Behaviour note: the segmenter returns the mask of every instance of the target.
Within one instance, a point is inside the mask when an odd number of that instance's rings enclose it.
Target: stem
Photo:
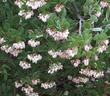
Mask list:
[[[73,4],[76,11],[77,18],[79,19],[79,32],[80,36],[82,32],[82,21],[84,21],[84,20],[80,14],[80,12],[75,2]]]
[[[82,20],[80,18],[79,23],[79,35],[81,35],[82,31]]]

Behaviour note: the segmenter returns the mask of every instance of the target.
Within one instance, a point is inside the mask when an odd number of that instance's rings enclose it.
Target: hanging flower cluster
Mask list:
[[[80,59],[72,60],[71,59],[71,63],[74,67],[78,67],[82,62],[85,66],[87,66],[89,65],[89,60],[90,62],[89,58],[85,58],[81,63],[81,60]]]
[[[53,87],[57,85],[56,84],[55,82],[44,82],[46,83],[41,83],[41,87],[45,89],[48,89]]]
[[[58,71],[58,70],[62,70],[63,69],[63,65],[60,63],[56,64],[55,62],[54,64],[50,65],[48,71],[48,73],[52,74]]]
[[[21,88],[21,92],[22,90],[26,95],[27,96],[39,96],[38,92],[34,92],[34,91],[33,87],[22,82],[22,80],[18,81],[15,81],[15,87],[17,88]],[[40,79],[35,79],[37,80],[32,80],[32,84],[34,85],[38,85],[36,84],[40,83]]]
[[[19,81],[15,81],[15,87],[17,88],[22,87],[23,84],[22,81],[18,82]]]
[[[15,3],[20,9],[20,13],[19,11],[18,15],[24,17],[26,19],[30,19],[34,14],[33,10],[37,9],[41,7],[46,4],[46,1],[44,0],[16,0]],[[24,9],[21,7],[26,6],[27,8],[28,9]],[[31,8],[31,9],[30,10],[30,8]]]
[[[92,70],[87,68],[85,69],[80,69],[82,70],[78,72],[86,76],[95,78],[99,78],[104,76],[104,72],[103,71],[97,72],[96,70]]]
[[[22,87],[21,91],[22,90],[24,93],[25,91],[26,96],[39,96],[39,94],[38,93],[33,91],[33,88],[29,85],[25,86],[27,87]]]
[[[95,16],[99,18],[102,14],[102,10],[101,9],[103,9],[109,7],[109,6],[108,2],[107,2],[103,0],[103,1],[100,2],[100,7],[100,11],[97,11],[95,14]]]
[[[78,50],[77,46],[76,48],[69,48],[66,50],[63,51],[59,50],[61,51],[56,51],[56,52],[52,50],[49,50],[48,53],[50,55],[54,58],[56,58],[58,55],[60,58],[69,59],[75,56],[76,54],[77,56]]]
[[[17,14],[20,16],[24,17],[25,19],[29,19],[30,18],[34,15],[33,11],[29,10],[19,10],[21,11]]]
[[[44,0],[30,0],[26,2],[26,5],[32,8],[33,10],[38,8],[41,7],[46,4],[46,1]]]
[[[0,45],[1,45],[6,42],[4,38],[0,37]]]
[[[21,53],[24,48],[25,50],[25,44],[22,40],[21,42],[15,43],[14,42],[12,46],[10,46],[6,44],[7,45],[2,45],[0,49],[5,52],[10,54],[16,57],[20,54],[18,53]]]
[[[50,17],[49,14],[42,14],[40,13],[38,17],[38,18],[44,22],[48,22],[47,21],[49,18]]]
[[[41,82],[40,79],[33,79],[32,82],[33,85],[36,85]]]
[[[63,40],[67,39],[67,38],[69,34],[69,33],[68,29],[63,31],[64,32],[60,32],[53,29],[47,28],[46,31],[49,35],[53,37],[55,41]]]
[[[75,67],[78,67],[81,62],[79,59],[75,59],[77,60],[71,60],[71,64]]]
[[[61,12],[61,11],[64,6],[65,5],[59,4],[57,4],[54,8],[56,12],[59,12],[57,13]]]
[[[30,45],[32,47],[38,47],[36,46],[40,45],[40,41],[36,41],[31,39],[29,40],[28,41],[28,45]]]
[[[84,46],[84,50],[88,52],[88,51],[92,49],[92,48],[91,44],[87,44]]]
[[[38,63],[37,62],[42,59],[42,57],[39,53],[38,55],[36,54],[30,54],[26,56],[28,57],[27,58],[34,63]]]
[[[23,68],[23,69],[27,69],[31,68],[31,64],[25,61],[20,61],[19,66]]]
[[[109,40],[103,40],[105,41],[101,41],[99,45],[99,48],[96,50],[100,53],[102,53],[107,50],[109,42]]]
[[[72,82],[77,83],[85,83],[89,81],[89,79],[85,77],[76,77],[72,79]]]
[[[101,7],[104,8],[108,7],[109,6],[108,2],[104,1],[101,1],[100,4]]]

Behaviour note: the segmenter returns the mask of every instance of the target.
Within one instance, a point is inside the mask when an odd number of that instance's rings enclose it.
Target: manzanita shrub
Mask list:
[[[110,48],[109,44],[110,32],[110,0],[0,0],[0,96],[110,96]]]

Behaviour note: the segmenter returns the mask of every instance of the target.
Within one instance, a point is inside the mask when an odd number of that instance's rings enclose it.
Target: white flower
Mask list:
[[[33,85],[38,85],[36,84],[40,83],[40,79],[33,79],[32,82]]]
[[[23,86],[21,90],[25,92],[25,94],[29,96],[29,94],[33,93],[33,88],[29,85],[25,87],[24,88]]]
[[[56,58],[58,55],[60,51],[56,51],[56,52],[52,50],[49,50],[48,53],[50,55],[54,58]]]
[[[36,41],[32,39],[31,38],[28,42],[28,46],[29,44],[31,47],[35,47],[39,45],[40,45],[40,41]]]
[[[81,63],[79,59],[75,59],[77,60],[71,60],[71,63],[75,66],[73,67],[78,67],[80,63]]]
[[[9,47],[8,45],[3,45],[2,47],[1,45],[1,50],[7,53],[9,53],[14,56],[17,57],[19,54],[20,52],[21,54],[22,50],[19,50],[12,47],[14,46]]]
[[[98,17],[100,17],[102,13],[99,11],[94,14]]]
[[[96,50],[100,53],[103,53],[105,50],[106,52],[107,46],[103,45],[104,46],[98,46],[100,47]]]
[[[30,11],[23,10],[19,10],[21,11],[17,14],[20,16],[24,17],[25,19],[29,19],[34,15],[33,11],[29,10]]]
[[[0,36],[0,45],[6,42],[3,37],[2,39]]]
[[[43,58],[42,57],[40,54],[30,54],[26,56],[28,57],[27,58],[34,63],[36,63]]]
[[[53,37],[55,41],[58,41],[67,39],[67,38],[69,34],[69,33],[68,29],[63,31],[64,32],[57,31],[54,29],[47,28],[46,31],[49,35]]]
[[[16,49],[24,49],[25,47],[25,43],[23,42],[19,42],[17,43],[13,43],[12,47]]]
[[[13,50],[13,51],[9,53],[11,54],[15,57],[17,57],[19,54],[20,52],[21,54],[22,50],[15,50],[17,49]]]
[[[87,66],[89,65],[89,59],[87,58],[83,60],[84,65]]]
[[[28,0],[26,4],[28,6],[32,8],[32,9],[36,9],[40,7],[41,7],[46,4],[45,0]]]
[[[48,22],[47,21],[49,18],[50,17],[49,14],[42,14],[40,13],[38,17],[38,18],[44,22]]]
[[[45,82],[47,83],[42,83],[41,86],[42,87],[45,89],[48,89],[53,87],[57,85],[56,84],[55,82]]]
[[[56,30],[54,29],[47,28],[46,31],[50,36],[53,36],[56,32]]]
[[[1,50],[3,51],[8,50],[6,49],[10,46],[6,45],[2,45],[4,46],[1,46]]]
[[[23,68],[23,69],[27,69],[31,68],[31,64],[26,62],[27,61],[20,61],[19,66]]]
[[[89,81],[89,79],[85,77],[75,77],[77,78],[73,78],[72,81],[75,83],[85,83]]]
[[[89,77],[99,78],[104,76],[104,72],[102,71],[99,72],[95,70],[92,70],[87,68],[85,69],[81,69],[81,71],[79,71],[79,73]]]
[[[57,64],[55,63],[49,66],[49,68],[48,73],[53,74],[53,73],[58,71],[59,70],[63,69],[63,65],[60,63]]]
[[[102,52],[106,51],[107,47],[108,49],[109,40],[107,38],[106,40],[102,40],[99,45],[99,48],[96,50],[100,53],[104,53]]]
[[[67,48],[69,49],[62,51],[64,52],[59,52],[59,56],[60,58],[64,58],[69,59],[75,56],[76,54],[77,56],[78,50],[77,46],[76,48]]]
[[[17,88],[22,87],[23,83],[22,85],[22,82],[20,82],[16,81],[15,84],[16,89]]]
[[[60,4],[58,4],[54,7],[55,9],[55,11],[59,13],[60,11],[61,13],[61,11],[64,6]]]
[[[107,39],[101,42],[103,42],[107,47],[109,43],[109,40]]]
[[[91,44],[87,44],[84,46],[84,50],[88,52],[91,48],[92,50],[92,48]]]
[[[78,52],[77,48],[67,48],[69,49],[65,50],[65,53],[70,57],[74,57],[77,53]]]
[[[108,7],[108,3],[105,1],[101,1],[100,4],[101,7],[103,8]]]
[[[17,5],[20,9],[24,3],[23,4],[22,0],[17,0],[15,1],[15,5]]]
[[[54,35],[53,33],[53,36],[51,37],[53,37],[55,41],[63,40],[67,39],[67,38],[69,34],[68,28],[67,30],[66,30],[62,32],[57,31]]]

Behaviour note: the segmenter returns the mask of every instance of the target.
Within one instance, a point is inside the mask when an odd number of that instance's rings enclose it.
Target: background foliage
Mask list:
[[[99,54],[96,49],[98,48],[99,44],[100,41],[104,40],[109,39],[110,33],[110,1],[108,0],[103,0],[109,3],[109,7],[101,9],[100,6],[100,0],[47,0],[48,3],[34,12],[35,13],[33,17],[31,18],[26,20],[22,17],[19,16],[18,13],[20,9],[14,4],[15,0],[10,0],[4,1],[6,0],[0,0],[0,37],[4,37],[5,41],[6,39],[6,44],[7,44],[11,45],[16,42],[23,41],[27,43],[28,40],[32,38],[41,41],[41,45],[36,48],[32,48],[27,45],[26,46],[25,50],[16,58],[9,54],[7,54],[1,50],[0,51],[0,96],[25,96],[25,94],[18,88],[17,90],[15,87],[15,81],[17,80],[21,80],[25,83],[31,85],[31,79],[34,78],[40,78],[43,82],[48,81],[55,81],[57,85],[53,88],[46,90],[40,87],[40,85],[36,86],[32,86],[39,92],[40,96],[64,96],[66,91],[70,91],[69,92],[68,96],[109,96],[110,94],[110,83],[109,85],[110,80],[109,73],[106,73],[110,66],[110,47],[109,45],[106,51],[106,52]],[[55,59],[48,55],[48,50],[54,49],[55,50],[65,50],[68,48],[76,47],[74,46],[78,46],[78,53],[76,57],[74,57],[74,59],[79,58],[82,60],[86,56],[90,58],[90,63],[87,67],[93,69],[100,71],[100,70],[104,70],[105,74],[103,78],[95,79],[95,81],[90,81],[84,84],[81,83],[79,87],[76,87],[79,85],[67,79],[68,75],[75,77],[75,76],[79,76],[79,72],[81,68],[87,68],[82,64],[76,68],[72,65],[68,59],[55,58]],[[32,53],[36,52],[41,54],[43,58],[42,60],[37,63],[39,64],[32,64],[32,69],[27,70],[23,70],[19,65],[20,60],[27,60],[26,57],[31,51]],[[61,31],[63,27],[65,29],[69,29],[70,34],[69,35],[68,39],[64,41],[55,41],[49,36],[45,33],[46,28],[50,28],[53,27],[60,31]],[[57,72],[57,73],[50,75],[47,72],[49,64],[51,64],[55,62],[61,62],[64,66],[63,70]],[[37,17],[39,13],[50,13],[50,17],[48,21],[45,23],[40,20]],[[60,3],[64,5],[65,6],[60,13],[57,13],[53,11],[54,6],[59,3]],[[88,52],[85,52],[84,49],[85,44],[89,44],[90,42],[93,47],[93,49]],[[98,17],[94,14],[99,11],[100,11],[102,16]],[[99,59],[100,60],[96,61],[92,58],[96,55],[98,55]],[[78,24],[81,23],[80,28],[81,26],[81,31]]]

